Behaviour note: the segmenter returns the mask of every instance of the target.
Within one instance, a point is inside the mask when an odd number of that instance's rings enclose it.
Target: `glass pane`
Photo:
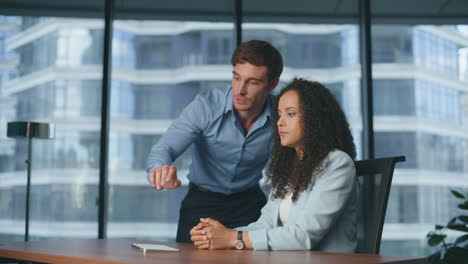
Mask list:
[[[273,93],[278,93],[295,77],[320,82],[332,91],[346,114],[354,137],[359,160],[361,153],[361,128],[362,130],[360,103],[360,80],[361,76],[357,25],[309,24],[265,23],[244,23],[242,41],[257,39],[268,41],[279,50],[283,57],[285,67],[278,86]]]
[[[111,100],[111,123],[109,153],[109,180],[108,237],[148,239],[175,241],[180,204],[187,191],[188,183],[186,176],[191,161],[190,148],[176,160],[175,165],[178,169],[178,176],[184,185],[179,189],[158,191],[152,188],[147,181],[146,168],[146,159],[152,146],[201,90],[225,87],[230,84],[231,74],[230,58],[235,46],[232,23],[214,23],[198,21],[185,22],[148,20],[144,21],[116,20],[114,24],[113,41],[113,66]]]
[[[0,16],[0,241],[23,241],[25,229],[24,225],[25,213],[27,167],[25,163],[29,145],[26,139],[14,139],[6,137],[7,121],[31,121],[51,123],[55,124],[56,137],[51,140],[32,139],[32,158],[30,220],[30,240],[61,238],[97,238],[97,212],[100,128],[101,88],[103,20],[68,18]]]
[[[426,244],[426,234],[433,230],[435,223],[444,225],[457,214],[455,210],[457,201],[453,198],[449,190],[454,189],[467,192],[468,148],[467,67],[468,33],[466,26],[398,25],[376,25],[372,29],[375,140],[376,146],[376,157],[406,155],[406,162],[398,164],[394,175],[382,240],[381,253],[391,255],[412,255],[417,256],[428,255],[431,249]],[[448,242],[454,238],[449,236]]]

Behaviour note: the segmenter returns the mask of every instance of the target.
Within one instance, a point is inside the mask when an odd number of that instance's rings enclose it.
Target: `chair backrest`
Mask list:
[[[395,164],[399,162],[405,161],[405,156],[399,156],[395,157],[381,158],[370,160],[355,161],[357,179],[359,187],[358,192],[358,216],[357,233],[358,245],[357,252],[362,253],[375,254],[379,254],[382,233],[390,190]]]

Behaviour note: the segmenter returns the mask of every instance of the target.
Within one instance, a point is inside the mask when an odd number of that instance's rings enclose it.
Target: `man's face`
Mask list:
[[[275,88],[278,82],[278,78],[272,81],[269,81],[267,73],[267,66],[256,66],[246,62],[243,63],[238,63],[234,66],[232,78],[233,100],[233,107],[239,112],[246,112],[255,113],[262,110],[269,92]]]

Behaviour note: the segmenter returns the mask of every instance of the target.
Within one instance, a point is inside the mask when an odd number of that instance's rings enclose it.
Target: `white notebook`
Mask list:
[[[144,253],[148,252],[163,251],[170,251],[174,252],[176,251],[180,251],[179,249],[170,247],[165,245],[157,244],[148,244],[132,243],[131,245],[134,247],[138,248],[140,250]]]

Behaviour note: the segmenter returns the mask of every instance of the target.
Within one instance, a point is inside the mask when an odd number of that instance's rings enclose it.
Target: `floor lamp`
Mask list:
[[[54,136],[54,124],[31,122],[8,122],[7,129],[7,137],[16,138],[28,138],[28,154],[26,162],[27,166],[27,179],[26,194],[25,229],[25,241],[29,241],[29,214],[30,192],[31,173],[32,161],[32,138],[47,139],[52,139]]]

